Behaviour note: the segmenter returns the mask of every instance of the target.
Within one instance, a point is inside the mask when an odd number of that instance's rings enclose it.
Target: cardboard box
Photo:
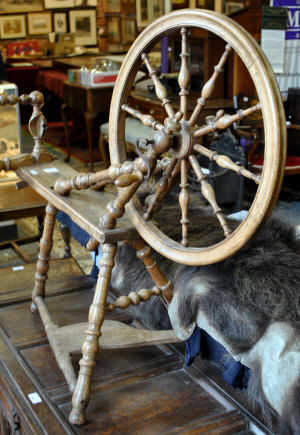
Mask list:
[[[49,42],[48,41],[47,48],[49,50],[49,54],[53,56],[64,56],[73,53],[75,48],[75,41],[74,34],[68,33],[66,34],[60,34],[58,38],[58,42],[51,43]]]
[[[119,71],[117,70],[113,71],[99,72],[91,72],[87,70],[81,70],[80,73],[81,81],[81,85],[85,86],[98,87],[105,87],[114,86]]]

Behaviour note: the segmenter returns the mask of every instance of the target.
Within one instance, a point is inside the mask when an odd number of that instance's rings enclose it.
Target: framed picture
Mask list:
[[[96,15],[96,11],[90,9],[88,10],[73,10],[69,11],[69,22],[70,32],[75,34],[75,45],[96,45],[97,41]]]
[[[74,7],[74,0],[44,0],[45,9],[52,9],[65,8]]]
[[[172,0],[172,8],[173,10],[178,9],[185,8],[189,7],[189,1],[187,0]]]
[[[138,28],[142,28],[148,25],[154,20],[163,15],[163,0],[136,0],[136,10],[137,24]]]
[[[107,32],[107,42],[110,43],[120,43],[121,41],[120,22],[120,17],[118,16],[107,16],[106,18]]]
[[[225,13],[228,15],[233,13],[243,8],[244,7],[244,3],[242,2],[226,2],[225,9]]]
[[[95,6],[97,6],[97,0],[75,0],[75,6],[78,7]]]
[[[136,10],[135,0],[121,0],[121,10],[123,14],[135,14]]]
[[[0,4],[0,13],[20,13],[38,11],[42,11],[43,9],[43,0],[27,0],[9,1],[5,0],[7,1],[1,1]]]
[[[205,9],[214,10],[215,8],[215,0],[196,0],[196,7],[201,9]]]
[[[122,42],[127,43],[131,43],[135,41],[136,37],[136,22],[135,18],[126,18],[122,17],[121,23],[122,35]]]
[[[40,13],[30,13],[27,15],[28,19],[28,34],[33,35],[38,35],[47,34],[51,32],[52,32],[52,16],[51,12],[44,12]]]
[[[60,13],[54,13],[53,16],[53,28],[55,33],[67,33],[67,17],[66,13],[61,12],[63,13],[58,12]]]
[[[9,15],[5,16],[1,16],[0,19],[0,33],[1,39],[3,39],[22,38],[26,36],[26,32],[25,15]]]
[[[105,0],[104,3],[104,11],[107,13],[113,12],[113,13],[117,12],[121,12],[121,0]]]

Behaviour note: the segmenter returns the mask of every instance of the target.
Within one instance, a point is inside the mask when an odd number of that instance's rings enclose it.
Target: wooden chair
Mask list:
[[[154,136],[154,131],[153,129],[142,124],[137,119],[127,118],[126,121],[125,139],[126,149],[126,154],[136,153],[135,145],[136,139],[140,137],[152,140]],[[100,127],[99,148],[101,157],[106,168],[110,167],[109,166],[108,149],[108,138],[109,122],[101,125]],[[146,150],[146,146],[140,146],[141,150],[144,151]]]
[[[264,142],[263,121],[261,112],[256,112],[255,114],[251,114],[243,120],[242,124],[238,127],[236,131],[239,136],[244,138],[252,144],[247,151],[247,157],[249,168],[250,169],[256,172],[262,172],[264,161],[264,154],[263,150],[264,146]],[[251,96],[240,93],[234,97],[234,106],[236,110],[244,110],[248,107],[250,107],[259,101],[256,97]],[[289,175],[300,174],[300,157],[287,154],[286,157],[284,174]],[[287,125],[287,128],[296,128],[296,126],[291,125]]]
[[[162,255],[173,261],[191,266],[206,265],[221,261],[238,252],[254,237],[271,211],[278,195],[283,175],[283,157],[285,153],[285,124],[280,94],[266,58],[262,56],[258,45],[235,23],[225,16],[221,20],[219,15],[209,11],[193,10],[177,10],[152,23],[136,40],[123,63],[115,86],[110,110],[109,139],[111,166],[102,172],[78,174],[61,162],[55,162],[50,159],[43,163],[29,156],[25,163],[12,165],[19,176],[47,200],[45,225],[41,241],[31,305],[32,311],[39,311],[56,358],[73,392],[73,406],[69,419],[71,423],[79,425],[85,423],[85,412],[91,393],[91,380],[100,338],[102,346],[129,346],[178,341],[174,331],[142,331],[105,320],[105,314],[117,308],[126,308],[156,296],[162,297],[167,305],[172,300],[173,285],[159,268],[145,242]],[[45,291],[56,211],[63,210],[82,228],[91,235],[87,248],[93,250],[101,242],[103,254],[93,300],[90,307],[88,324],[70,325],[61,329],[55,324],[46,304]],[[267,117],[265,171],[258,176],[228,158],[206,148],[202,144],[202,137],[226,128],[261,108]],[[207,100],[214,90],[217,79],[231,51],[236,50],[249,69],[260,96],[260,102],[234,115],[227,115],[221,110],[206,119],[206,125],[197,126],[196,122]],[[214,161],[221,167],[230,169],[260,185],[247,216],[235,231],[231,232],[225,217],[216,201],[214,191],[208,182],[196,158],[200,154]],[[204,86],[191,117],[187,119],[189,75],[188,27],[203,27],[219,35],[223,34],[227,45],[210,78]],[[127,240],[137,252],[137,256],[143,261],[154,282],[153,288],[130,293],[109,304],[107,300],[108,288],[118,241]],[[190,199],[187,180],[191,167],[195,173],[203,195],[210,205],[224,236],[222,242],[206,247],[188,247],[188,214]],[[150,61],[148,53],[167,34],[177,30],[181,31],[181,67],[178,81],[180,88],[180,111],[175,113],[166,91]],[[156,94],[167,114],[164,125],[157,121],[150,115],[144,115],[127,104],[135,75],[143,61],[152,79]],[[180,244],[162,233],[151,218],[161,205],[163,200],[180,182],[179,204],[181,213],[180,225],[182,238]],[[154,136],[146,151],[133,161],[126,161],[125,134],[127,113],[145,126],[153,128]],[[162,178],[157,182],[154,194],[147,197],[142,206],[135,194],[143,182],[151,176],[160,173]],[[70,353],[80,345],[84,335],[80,368],[77,380],[71,362]],[[96,191],[110,184],[116,185],[116,196],[108,191]],[[159,159],[169,151],[172,157]]]

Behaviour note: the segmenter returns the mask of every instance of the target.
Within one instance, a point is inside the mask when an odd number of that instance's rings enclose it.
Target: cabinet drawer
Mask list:
[[[146,99],[142,101],[131,97],[129,97],[128,101],[130,106],[136,110],[139,110],[141,113],[153,116],[154,118],[162,123],[167,116],[167,115],[163,107],[159,103],[157,104],[153,104],[150,100],[149,103]]]

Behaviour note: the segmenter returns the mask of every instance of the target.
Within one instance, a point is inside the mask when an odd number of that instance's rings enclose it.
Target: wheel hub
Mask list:
[[[193,147],[196,142],[196,138],[193,137],[193,133],[198,128],[189,126],[188,121],[180,121],[181,127],[181,131],[173,133],[173,142],[172,147],[170,150],[171,155],[179,159],[186,158],[194,152]]]

